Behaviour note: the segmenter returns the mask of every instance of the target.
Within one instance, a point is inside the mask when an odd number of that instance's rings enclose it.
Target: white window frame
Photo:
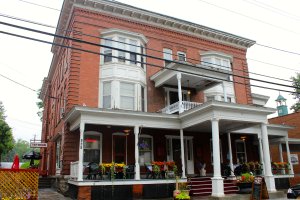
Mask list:
[[[173,59],[173,54],[172,56],[173,52],[172,49],[167,48],[163,48],[163,59],[167,60],[169,61],[164,61],[164,66],[168,65],[169,64],[170,64]]]
[[[113,97],[112,92],[112,81],[105,81],[100,83],[102,83],[102,96],[101,94],[102,98],[102,108],[106,108],[108,109],[112,108],[112,95]],[[104,94],[104,90],[105,86],[104,85],[106,84],[110,84],[110,95],[106,95]],[[110,106],[108,107],[104,107],[104,100],[106,96],[110,96]]]
[[[99,146],[100,144],[99,151],[100,149],[99,154],[100,158],[99,159],[101,164],[102,162],[102,152],[103,140],[103,136],[101,132],[93,131],[87,131],[85,132],[84,133],[84,137],[89,135],[98,136],[99,136],[100,140],[100,143]],[[86,165],[89,163],[89,162],[83,162],[85,166]],[[83,147],[83,151],[86,149],[88,149],[84,147],[84,144]],[[83,161],[84,161],[84,157],[83,156]]]
[[[169,106],[170,104],[170,92],[177,92],[178,94],[178,89],[165,87],[164,89],[165,89],[166,99],[166,103],[167,105],[165,106]],[[185,100],[183,98],[183,102],[184,101],[190,101],[190,95],[188,95],[188,90],[182,90],[182,98],[184,94],[185,96],[186,94],[187,99]]]
[[[127,82],[120,82],[120,91],[119,95],[120,99],[120,109],[131,110],[135,110],[136,108],[135,109],[136,101],[137,101],[136,90],[135,83]],[[125,108],[123,107],[122,109],[122,97],[126,97],[124,98],[128,97],[133,99],[133,108],[131,109]],[[120,94],[122,93],[121,86],[123,84],[131,85],[133,88],[133,93],[132,91],[133,95],[132,96],[127,94]]]
[[[139,139],[144,138],[150,138],[151,140],[151,151],[150,149],[151,153],[150,152],[151,155],[151,161],[155,160],[154,159],[153,146],[153,136],[146,134],[141,134],[140,136],[139,134]],[[145,162],[143,163],[142,164],[139,158],[139,162],[141,166],[145,164]],[[140,156],[139,157],[141,158],[141,151],[139,148],[139,154]]]
[[[239,139],[235,140],[236,155],[236,160],[238,164],[242,164],[238,162],[238,154],[243,153],[244,153],[245,160],[243,161],[246,162],[247,162],[247,155],[245,141]],[[245,152],[238,152],[237,149],[237,143],[243,143],[244,151]]]
[[[184,52],[178,51],[177,53],[178,61],[182,61],[186,62],[187,57],[186,59],[186,53]],[[181,57],[185,58],[182,60],[180,60],[180,56]],[[183,56],[182,57],[182,55],[183,55]]]

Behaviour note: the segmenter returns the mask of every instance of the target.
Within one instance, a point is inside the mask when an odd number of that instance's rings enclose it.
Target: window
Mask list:
[[[226,57],[218,54],[209,54],[209,56],[207,55],[203,55],[201,58],[201,64],[205,66],[211,66],[209,67],[219,68],[225,70],[231,70],[230,61],[230,59],[227,55]]]
[[[165,61],[164,65],[166,66],[171,63],[172,59],[173,61],[172,56],[172,50],[170,49],[164,48],[163,51],[163,59],[165,60],[164,63]]]
[[[141,67],[144,68],[145,64],[144,65],[145,60],[144,56],[141,56]],[[144,52],[144,48],[142,45],[140,48],[141,55],[142,54],[146,53]]]
[[[103,82],[103,108],[111,108],[111,82]]]
[[[206,101],[211,101],[215,100],[215,96],[206,96]]]
[[[104,51],[104,63],[109,62],[113,61],[112,60],[112,49],[110,48],[105,48]],[[112,38],[107,38],[104,43],[104,45],[111,47],[112,47]]]
[[[131,39],[129,40],[130,44],[130,63],[133,64],[137,64],[137,41],[135,40],[131,40]]]
[[[242,163],[247,162],[246,150],[245,146],[245,142],[241,140],[236,140],[235,143],[236,147],[236,151],[237,163],[241,164]]]
[[[178,52],[177,55],[178,53],[178,60],[181,61],[186,61],[186,53],[182,52]]]
[[[134,110],[135,91],[134,85],[135,84],[121,82],[120,85],[120,107],[121,109]]]
[[[61,158],[60,160],[61,154],[61,141],[59,138],[56,142],[56,169],[60,169],[61,167]]]
[[[145,135],[141,135],[139,138],[139,144],[138,142],[139,150],[139,161],[140,165],[144,165],[146,163],[151,163],[153,159],[152,158],[152,153],[153,155],[152,148],[152,142],[153,140],[151,136]]]
[[[227,102],[231,103],[232,101],[231,102],[231,97],[227,97]],[[221,101],[224,101],[224,96],[221,96]]]
[[[123,62],[124,64],[125,60],[126,56],[125,57],[125,52],[123,51],[118,51],[118,60],[119,62]],[[118,40],[119,41],[118,45],[119,49],[121,49],[125,50],[125,38],[119,37]]]
[[[142,85],[141,88],[141,111],[145,111],[145,89]]]
[[[100,163],[100,135],[96,134],[85,134],[84,136],[84,140],[83,144],[84,148],[84,162],[88,162],[86,163],[93,162]]]

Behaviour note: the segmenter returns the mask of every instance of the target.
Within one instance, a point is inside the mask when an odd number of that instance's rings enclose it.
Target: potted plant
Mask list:
[[[254,176],[250,173],[246,172],[248,173],[244,173],[239,177],[237,177],[237,185],[239,189],[238,193],[243,194],[251,193],[252,188],[252,184],[254,180]]]

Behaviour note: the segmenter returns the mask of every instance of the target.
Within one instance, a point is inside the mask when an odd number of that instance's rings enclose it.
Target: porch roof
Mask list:
[[[195,108],[179,114],[171,114],[155,113],[121,110],[117,110],[76,106],[68,113],[65,119],[66,122],[70,123],[70,131],[74,130],[79,127],[81,122],[89,124],[96,124],[118,126],[142,126],[146,128],[169,129],[177,130],[182,129],[190,131],[203,132],[211,132],[211,119],[215,118],[219,119],[219,127],[220,133],[232,131],[254,126],[263,123],[267,123],[267,115],[277,111],[272,108],[259,107],[246,105],[214,101],[207,102]]]
[[[182,75],[181,82],[182,87],[193,88],[198,90],[202,90],[207,89],[216,85],[223,81],[227,81],[229,76],[233,72],[226,70],[224,70],[214,67],[202,65],[200,64],[196,65],[181,61],[174,61],[174,63],[171,63],[161,70],[155,74],[151,76],[151,80],[155,81],[155,87],[159,87],[165,85],[174,86],[178,86],[177,75],[180,71]]]

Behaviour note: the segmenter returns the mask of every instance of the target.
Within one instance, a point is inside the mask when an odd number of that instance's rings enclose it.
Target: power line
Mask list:
[[[31,88],[27,86],[12,79],[4,75],[0,74],[0,76],[1,76],[6,79],[12,82],[14,82],[14,83],[26,88],[32,91],[37,92],[36,90]]]
[[[174,56],[178,56],[175,54],[164,52],[160,50],[150,48],[137,45],[124,42],[111,39],[98,36],[91,35],[89,34],[85,34],[79,31],[73,30],[63,29],[55,27],[56,26],[47,25],[37,22],[33,22],[29,20],[24,19],[6,15],[0,13],[0,16],[13,19],[16,20],[18,20],[29,23],[33,23],[37,25],[45,26],[51,28],[55,28],[55,29],[64,31],[68,32],[72,32],[72,31],[77,34],[99,39],[103,39],[105,40],[119,43],[133,46],[141,48],[141,47],[147,49],[145,50],[149,50],[166,54]],[[264,77],[280,80],[288,82],[290,82],[292,81],[276,77],[266,75],[257,73],[251,72],[244,70],[236,69],[234,70],[239,71],[251,74],[258,75]],[[225,68],[231,69],[232,68],[221,65],[204,61],[201,61],[201,63],[203,63],[220,67]],[[199,60],[194,59],[187,57],[185,57],[189,60],[196,61],[198,62]]]
[[[150,66],[157,67],[161,69],[165,69],[184,73],[201,77],[212,78],[216,80],[231,82],[247,86],[251,86],[260,88],[273,90],[278,91],[286,92],[291,93],[297,93],[297,92],[278,89],[267,87],[264,86],[251,84],[238,82],[236,81],[227,80],[219,78],[202,75],[196,73],[188,72],[181,70],[174,69],[170,68],[166,68],[159,65],[153,64],[148,63],[139,61],[135,61],[135,62],[145,64]],[[56,43],[38,39],[21,35],[16,34],[2,31],[0,31],[0,33],[1,33],[17,37],[30,40],[44,43],[62,47],[64,48],[68,48],[88,53],[97,54],[95,55],[109,56],[102,53],[92,51],[75,47],[73,47]],[[109,57],[115,58],[119,58],[120,57],[108,55],[110,56]],[[123,58],[125,59],[122,60],[129,60],[130,62],[130,59]],[[119,49],[122,51],[124,50]],[[292,88],[296,89],[295,87]]]
[[[45,8],[57,11],[61,11],[58,9],[46,6],[39,4],[34,3],[32,2],[21,0],[17,0],[19,1],[33,5]]]
[[[249,19],[260,22],[261,23],[266,24],[268,25],[276,28],[279,29],[292,33],[299,35],[300,35],[300,33],[286,28],[284,28],[268,22],[266,22],[262,20],[252,17],[249,16],[232,10],[222,7],[206,1],[202,0],[197,0],[202,2],[218,8],[221,9],[222,9],[235,14],[238,15],[242,16]]]
[[[279,51],[286,53],[297,55],[298,55],[299,57],[300,53],[286,50],[273,47],[270,46],[257,43],[256,44],[256,45],[260,46],[274,50]]]
[[[247,58],[248,60],[252,60],[253,61],[262,63],[267,65],[271,65],[277,67],[286,69],[294,71],[300,72],[300,70],[293,69],[279,65],[274,64],[262,61],[256,60],[257,59]]]
[[[1,24],[25,30],[42,34],[56,37],[64,39],[70,40],[81,43],[88,44],[94,46],[102,47],[120,51],[128,53],[133,53],[130,51],[118,48],[100,44],[96,43],[94,43],[82,40],[64,36],[34,29],[8,23],[0,21],[0,25]],[[264,80],[253,78],[235,74],[231,74],[230,72],[218,71],[214,70],[216,69],[202,68],[205,70],[219,73],[229,75],[235,76],[241,78],[257,81],[265,83],[272,84],[280,86],[295,88],[293,86],[282,84],[272,82]],[[165,61],[169,61],[174,63],[183,65],[194,68],[200,67],[195,65],[172,60],[172,61],[157,57],[140,53],[134,52],[135,54],[158,60]],[[211,78],[215,78],[213,77],[208,77]]]

